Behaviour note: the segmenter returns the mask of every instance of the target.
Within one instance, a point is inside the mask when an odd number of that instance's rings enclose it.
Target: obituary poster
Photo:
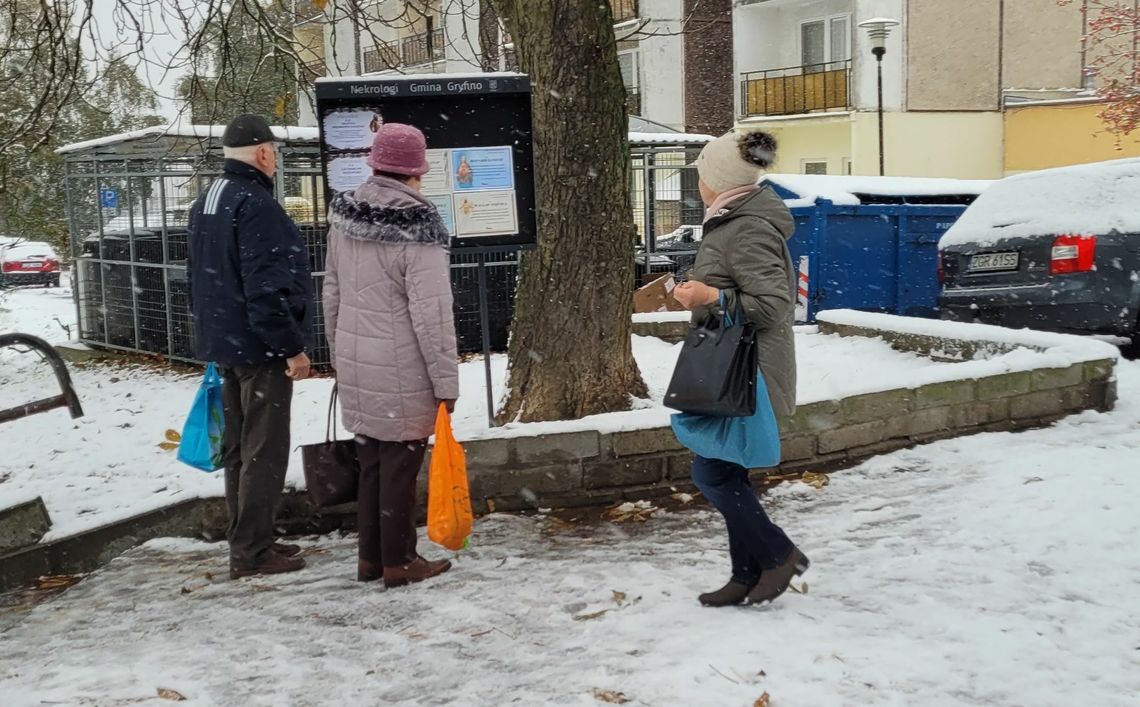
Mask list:
[[[360,110],[344,110],[332,111],[324,117],[322,127],[326,142],[330,148],[341,150],[370,150],[375,135],[384,121],[378,112],[368,109]]]
[[[372,169],[368,164],[368,153],[362,155],[356,154],[344,155],[331,158],[328,162],[327,169],[327,179],[329,187],[335,192],[341,192],[354,190],[365,182],[372,174]]]
[[[462,193],[454,195],[456,234],[461,239],[465,238],[515,233],[518,228],[517,214],[515,206],[515,195],[513,189],[503,191],[493,191]]]
[[[447,230],[453,237],[456,236],[456,229],[453,200],[450,194],[442,196],[429,196],[427,197],[436,207],[442,219]]]
[[[497,147],[457,149],[451,151],[451,166],[453,171],[454,191],[510,190],[514,188],[514,179],[512,153],[512,147]]]
[[[430,195],[446,195],[451,193],[450,181],[449,157],[450,151],[442,149],[428,149],[427,154],[427,159],[430,169],[428,173],[424,175],[422,189],[423,193]]]

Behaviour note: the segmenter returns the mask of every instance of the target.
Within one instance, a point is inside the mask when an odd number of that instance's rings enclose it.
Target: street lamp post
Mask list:
[[[900,24],[898,20],[880,17],[867,20],[858,25],[866,30],[872,43],[872,52],[877,62],[878,125],[879,149],[879,176],[885,176],[884,118],[883,97],[883,76],[882,62],[886,52],[886,41],[890,34],[892,29]]]

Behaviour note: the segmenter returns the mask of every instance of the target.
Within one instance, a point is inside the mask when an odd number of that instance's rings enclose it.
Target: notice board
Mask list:
[[[431,171],[423,177],[423,194],[435,204],[452,235],[452,247],[530,245],[537,243],[530,80],[522,74],[437,75],[319,79],[316,86],[316,105],[319,124],[321,155],[328,201],[339,192],[353,190],[372,175],[367,161],[373,138],[383,123],[405,123],[419,128],[425,134]]]

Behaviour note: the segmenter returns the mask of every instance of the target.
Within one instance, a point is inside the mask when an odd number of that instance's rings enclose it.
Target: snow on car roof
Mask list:
[[[1140,234],[1140,159],[1134,158],[1051,169],[1015,175],[998,182],[975,201],[940,241],[940,248],[964,244],[991,245],[1004,238],[1074,234],[1101,235],[1113,232]]]
[[[13,259],[19,257],[25,257],[34,255],[55,256],[55,252],[51,245],[43,242],[22,242],[2,250],[4,259]]]
[[[814,205],[818,199],[826,199],[840,206],[856,206],[862,203],[859,195],[892,196],[938,196],[979,195],[995,182],[988,180],[974,180],[934,178],[781,174],[772,174],[765,177],[768,181],[796,195],[798,199],[787,199],[788,206],[801,206]]]

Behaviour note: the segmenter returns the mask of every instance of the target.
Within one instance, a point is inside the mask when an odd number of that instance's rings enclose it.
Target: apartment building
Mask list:
[[[1123,156],[1096,117],[1099,110],[1088,71],[1089,51],[1082,43],[1086,18],[1080,0],[1063,8],[1053,0],[736,0],[733,12],[737,126],[772,131],[782,143],[779,171],[826,174],[879,174],[878,73],[870,36],[859,24],[879,17],[898,20],[887,41],[882,66],[884,160],[886,175],[996,178],[1010,172]],[[1125,141],[1124,151],[1140,150],[1140,141]]]
[[[722,132],[732,126],[732,0],[611,0],[621,69],[627,91],[629,112],[685,132]],[[329,0],[320,23],[324,44],[320,59],[321,75],[373,75],[518,70],[513,41],[486,0]],[[302,101],[302,124],[315,124],[311,101]],[[311,82],[312,72],[302,78]]]

